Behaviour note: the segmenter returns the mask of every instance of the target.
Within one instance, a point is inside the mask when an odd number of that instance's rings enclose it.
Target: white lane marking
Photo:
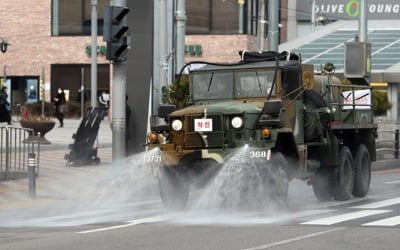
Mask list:
[[[384,182],[384,184],[400,184],[400,180],[396,181]]]
[[[351,207],[351,208],[364,209],[375,209],[380,208],[397,204],[400,204],[400,198],[391,198],[393,199],[382,200],[384,201],[375,202],[358,206]]]
[[[293,220],[298,218],[311,216],[335,211],[337,210],[329,209],[313,209],[311,210],[307,210],[291,213],[279,215],[277,215],[272,218],[265,218],[255,217],[254,219],[254,223],[266,224]]]
[[[325,208],[333,208],[337,206],[349,205],[347,206],[349,206],[354,203],[358,203],[362,201],[370,199],[376,197],[370,196],[368,198],[362,197],[364,198],[354,198],[350,200],[344,201],[333,201],[321,202],[304,206],[303,208],[305,209],[309,209],[318,208],[316,209]]]
[[[149,217],[146,218],[138,219],[127,221],[125,222],[137,225],[140,224],[147,223],[151,223],[164,221],[168,219],[169,217],[166,215],[161,215],[157,216]]]
[[[79,234],[84,234],[97,232],[111,230],[128,227],[138,225],[140,224],[151,223],[159,222],[167,220],[169,218],[165,215],[159,215],[161,216],[156,216],[150,217],[134,220],[126,221],[128,224],[121,225],[109,227],[102,228],[91,230],[76,232]]]
[[[243,250],[261,250],[266,249],[277,246],[287,244],[293,242],[302,240],[315,237],[322,235],[328,234],[334,232],[345,229],[343,228],[334,228],[336,229],[326,230],[328,231],[323,231],[316,233],[305,235],[289,239],[281,241],[268,244],[254,247],[250,248],[242,249]]]
[[[219,224],[230,225],[235,225],[252,224],[256,225],[265,224],[277,223],[281,222],[294,220],[294,219],[306,217],[336,211],[331,209],[315,209],[313,210],[307,210],[296,212],[290,212],[279,214],[274,214],[274,216],[268,216],[265,212],[259,213],[252,213],[248,214],[244,213],[232,214],[213,214],[205,213],[207,214],[190,213],[186,215],[181,216],[179,215],[175,217],[170,218],[169,222],[180,224],[211,225]]]
[[[373,215],[375,215],[383,213],[391,212],[391,210],[363,210],[361,211],[353,212],[340,215],[323,218],[309,221],[300,224],[309,225],[331,225],[342,222],[356,219]]]
[[[364,224],[362,225],[365,226],[395,226],[400,225],[400,216],[394,216],[396,217],[392,217],[376,221]]]

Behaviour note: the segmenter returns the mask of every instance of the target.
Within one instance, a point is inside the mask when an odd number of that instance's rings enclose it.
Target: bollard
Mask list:
[[[398,159],[399,157],[399,129],[396,129],[395,132],[395,159]]]
[[[6,176],[6,180],[8,181],[10,177],[10,145],[9,147],[10,140],[9,142],[10,137],[9,132],[9,128],[7,124],[6,127],[6,133],[5,138],[6,136],[6,140],[5,151],[6,149],[5,156],[5,164]]]
[[[31,198],[35,198],[36,196],[36,172],[35,174],[36,166],[36,158],[35,153],[29,153],[28,156],[28,169],[29,187],[29,197]]]

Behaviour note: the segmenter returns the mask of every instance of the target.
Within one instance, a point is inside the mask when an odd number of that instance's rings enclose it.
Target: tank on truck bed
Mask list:
[[[252,165],[248,172],[257,171],[263,176],[260,184],[268,187],[264,198],[282,202],[286,199],[289,182],[294,178],[305,180],[312,186],[316,197],[320,200],[347,200],[353,196],[362,197],[368,193],[371,173],[371,162],[376,159],[375,150],[376,125],[373,121],[371,102],[371,91],[369,86],[344,84],[330,72],[315,75],[313,65],[301,64],[298,55],[272,52],[257,53],[242,53],[239,63],[227,65],[205,63],[204,67],[191,71],[189,75],[189,106],[176,111],[172,105],[161,106],[159,114],[166,123],[162,125],[152,124],[147,144],[149,149],[158,148],[161,164],[158,168],[161,198],[168,209],[183,209],[187,202],[190,189],[199,177],[205,184],[241,148],[248,147],[244,159],[245,164]],[[269,185],[279,181],[279,185]]]

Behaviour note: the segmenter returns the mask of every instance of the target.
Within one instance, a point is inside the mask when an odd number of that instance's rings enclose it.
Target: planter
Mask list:
[[[37,121],[21,120],[20,122],[22,127],[32,129],[34,132],[34,134],[29,136],[25,141],[24,139],[24,143],[28,143],[37,142],[40,144],[52,144],[45,138],[45,134],[55,127],[55,121],[50,121],[52,120],[46,121]],[[37,134],[39,133],[41,134],[38,138]]]

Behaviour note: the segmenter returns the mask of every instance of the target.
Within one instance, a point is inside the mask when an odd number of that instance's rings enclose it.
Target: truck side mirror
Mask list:
[[[274,117],[279,116],[280,112],[281,114],[282,104],[282,100],[267,100],[269,101],[265,101],[264,104],[263,112],[264,114],[268,114]]]
[[[164,104],[166,105],[160,105],[158,109],[158,116],[161,118],[166,119],[170,113],[174,112],[176,110],[176,106],[174,105],[168,104]]]

